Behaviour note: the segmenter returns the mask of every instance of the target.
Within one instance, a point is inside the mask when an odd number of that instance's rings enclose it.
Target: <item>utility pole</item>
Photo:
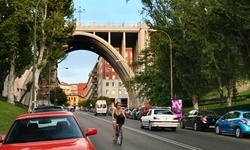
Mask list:
[[[79,19],[78,22],[80,26],[81,24],[81,13],[85,12],[85,9],[81,10],[81,6],[79,6],[79,10],[77,11],[79,14]]]

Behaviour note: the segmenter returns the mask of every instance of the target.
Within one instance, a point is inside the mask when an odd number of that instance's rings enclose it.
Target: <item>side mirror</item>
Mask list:
[[[87,136],[97,134],[97,129],[95,128],[88,128],[85,135]]]

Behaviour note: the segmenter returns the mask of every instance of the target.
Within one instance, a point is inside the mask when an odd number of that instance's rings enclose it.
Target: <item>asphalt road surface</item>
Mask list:
[[[173,132],[170,130],[164,130],[158,129],[154,131],[150,131],[147,129],[140,129],[139,125],[139,121],[135,120],[127,119],[122,127],[123,131],[123,144],[120,146],[113,143],[112,131],[111,116],[104,116],[100,115],[94,116],[94,114],[89,112],[84,112],[79,110],[74,113],[79,120],[85,130],[88,128],[95,128],[99,131],[96,135],[92,135],[89,137],[97,150],[250,150],[250,136],[240,139],[237,138],[233,135],[225,135],[227,134],[220,135],[216,135],[214,131],[194,131],[191,129],[185,129],[177,128],[177,132]]]

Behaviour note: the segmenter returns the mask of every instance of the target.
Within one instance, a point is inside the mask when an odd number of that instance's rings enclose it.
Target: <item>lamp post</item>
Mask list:
[[[70,69],[67,67],[61,67],[63,68],[58,68],[56,72],[55,79],[55,106],[57,103],[57,92],[56,94],[58,85],[57,75],[57,71],[59,71],[61,69]]]
[[[37,0],[39,1],[37,3],[34,12],[35,10],[34,15],[35,15],[34,18],[34,40],[32,49],[33,51],[33,68],[32,81],[33,85],[32,83],[32,104],[34,108],[36,105],[35,89],[35,80],[36,64],[36,55],[37,51],[36,40],[36,32],[37,16],[37,12],[38,6],[41,0]]]
[[[173,99],[173,68],[172,53],[172,40],[168,33],[162,30],[149,29],[148,31],[153,32],[159,32],[164,33],[168,37],[170,42],[169,46],[170,52],[170,76],[171,90],[171,99]]]

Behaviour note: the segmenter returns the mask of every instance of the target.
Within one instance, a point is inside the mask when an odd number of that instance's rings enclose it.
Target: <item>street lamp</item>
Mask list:
[[[63,68],[58,68],[56,72],[55,79],[55,106],[57,103],[57,94],[56,93],[58,85],[57,75],[57,71],[59,71],[61,69],[70,69],[67,67],[61,67]]]
[[[37,49],[36,42],[36,32],[37,16],[37,12],[38,6],[41,0],[38,0],[37,5],[36,3],[36,7],[34,11],[34,16],[35,14],[34,20],[35,18],[34,23],[34,40],[32,49],[33,51],[33,72],[32,76],[33,74],[32,79],[33,84],[32,87],[32,97],[33,101],[32,99],[33,107],[37,106],[36,105],[36,101],[35,92],[35,80],[36,64],[36,55],[37,51],[36,47]]]
[[[168,33],[162,30],[148,29],[148,31],[153,32],[159,32],[164,33],[168,37],[170,42],[169,46],[170,52],[170,76],[171,90],[171,99],[173,99],[173,71],[172,56],[172,40]]]

